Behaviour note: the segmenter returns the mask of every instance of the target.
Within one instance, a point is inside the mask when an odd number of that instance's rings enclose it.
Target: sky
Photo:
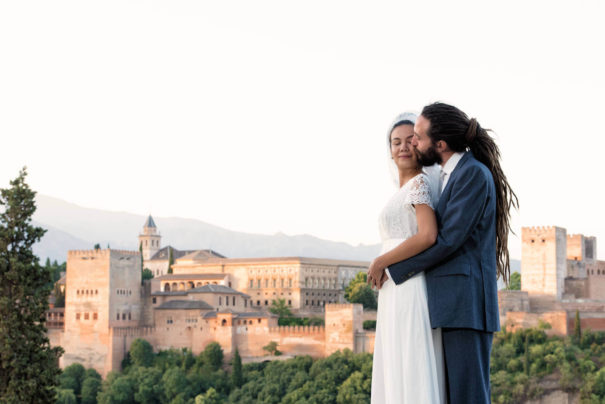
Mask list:
[[[377,217],[394,190],[387,168],[386,132],[391,120],[403,110],[419,111],[428,103],[440,100],[457,106],[493,131],[502,153],[502,166],[521,203],[519,211],[513,213],[513,228],[518,235],[522,226],[555,225],[604,240],[602,169],[605,60],[603,49],[605,7],[601,1],[415,2],[303,1],[88,1],[0,2],[0,187],[6,187],[22,166],[28,166],[28,182],[35,191],[86,207],[167,217],[194,218],[233,230],[254,233],[309,234],[354,245],[379,243]],[[511,257],[520,258],[520,239],[510,237]],[[605,247],[597,255],[605,260]]]

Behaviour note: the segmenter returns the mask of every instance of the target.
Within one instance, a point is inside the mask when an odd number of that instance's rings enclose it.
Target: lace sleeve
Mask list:
[[[421,204],[425,204],[429,206],[434,209],[432,201],[430,188],[428,179],[425,174],[421,174],[413,179],[410,185],[409,191],[406,198],[406,203],[414,205]]]

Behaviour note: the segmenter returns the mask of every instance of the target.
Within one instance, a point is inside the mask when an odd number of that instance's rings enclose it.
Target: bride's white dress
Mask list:
[[[373,362],[371,402],[375,404],[445,403],[445,386],[441,336],[441,329],[431,329],[428,310],[426,284],[424,272],[423,271],[398,286],[391,279],[387,280],[379,291],[376,329]],[[402,186],[387,203],[379,217],[379,226],[382,243],[382,254],[394,248],[406,239],[417,233],[417,224],[414,204],[426,204],[433,207],[428,177],[423,173],[415,177]]]

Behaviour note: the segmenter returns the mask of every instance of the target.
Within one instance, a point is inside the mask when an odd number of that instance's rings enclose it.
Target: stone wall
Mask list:
[[[532,294],[552,295],[559,299],[563,296],[564,282],[567,266],[567,238],[565,229],[551,226],[552,227],[522,227],[522,261],[521,268],[522,290]]]
[[[361,304],[327,304],[325,310],[325,324],[326,336],[325,334],[326,356],[338,350],[349,349],[353,351],[355,348],[355,334],[363,332],[362,321],[362,316],[363,308]]]
[[[541,321],[547,322],[551,325],[551,329],[546,330],[547,335],[556,335],[563,336],[568,335],[568,315],[566,311],[556,311],[540,313],[516,312],[507,312],[506,321],[506,330],[510,333],[522,328],[531,328],[538,327]]]

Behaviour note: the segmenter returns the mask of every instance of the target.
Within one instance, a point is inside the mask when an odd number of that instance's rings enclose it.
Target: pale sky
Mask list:
[[[605,61],[603,49],[605,7],[601,1],[417,2],[409,3],[303,1],[112,1],[24,1],[0,3],[0,186],[4,188],[24,164],[28,166],[30,186],[40,193],[88,207],[152,215],[194,218],[233,230],[257,233],[307,234],[353,244],[379,242],[377,216],[393,191],[387,168],[385,137],[389,122],[402,110],[420,110],[425,104],[439,100],[456,105],[495,132],[502,152],[504,170],[520,200],[521,210],[514,214],[514,227],[557,224],[570,232],[597,236],[603,247],[597,255],[605,259],[605,224],[602,220],[604,127]],[[511,256],[520,259],[520,241],[511,237]]]

